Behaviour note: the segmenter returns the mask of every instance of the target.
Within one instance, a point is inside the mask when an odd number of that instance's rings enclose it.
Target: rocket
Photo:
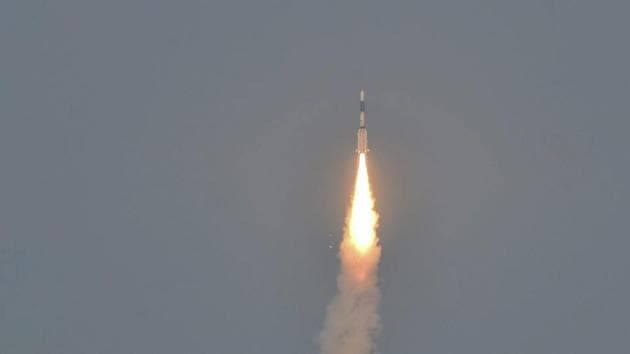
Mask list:
[[[359,128],[357,132],[357,147],[356,152],[360,154],[369,152],[367,145],[367,131],[365,125],[365,113],[366,109],[365,100],[365,91],[361,90],[360,93],[360,124]]]

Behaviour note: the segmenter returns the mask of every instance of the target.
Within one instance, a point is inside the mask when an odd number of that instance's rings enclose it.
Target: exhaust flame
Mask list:
[[[349,236],[352,243],[359,252],[364,254],[370,250],[376,243],[376,230],[378,215],[374,210],[374,202],[370,188],[365,153],[359,154],[359,162],[349,219]]]
[[[380,294],[377,284],[377,268],[381,251],[376,232],[378,221],[378,215],[374,209],[374,201],[369,182],[365,153],[359,153],[359,160],[352,201],[345,227],[343,240],[340,247],[341,269],[337,280],[338,294],[328,308],[327,315],[324,328],[320,336],[322,354],[369,354],[374,352],[374,341],[380,326],[377,310]]]

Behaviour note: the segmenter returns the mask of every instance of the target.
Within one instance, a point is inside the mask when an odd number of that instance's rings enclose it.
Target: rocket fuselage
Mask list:
[[[360,124],[359,128],[357,132],[357,146],[356,153],[366,153],[369,151],[367,143],[367,131],[365,125],[365,113],[366,109],[365,102],[365,92],[362,90],[360,93]]]

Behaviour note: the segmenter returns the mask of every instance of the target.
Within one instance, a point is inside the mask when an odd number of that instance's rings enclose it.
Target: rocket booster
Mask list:
[[[357,132],[357,147],[356,152],[360,154],[363,153],[367,153],[369,150],[367,146],[367,131],[365,125],[365,113],[366,109],[365,102],[365,91],[361,90],[360,93],[360,124],[359,128]]]

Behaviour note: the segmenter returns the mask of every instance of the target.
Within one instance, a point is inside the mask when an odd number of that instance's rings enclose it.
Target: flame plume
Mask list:
[[[378,224],[378,215],[374,209],[374,200],[370,186],[365,153],[360,153],[353,195],[351,205],[346,222],[343,240],[340,246],[341,269],[337,280],[338,294],[328,308],[327,315],[324,328],[320,336],[322,354],[369,354],[374,352],[374,341],[380,327],[380,323],[377,311],[380,294],[377,284],[377,268],[381,251],[376,232]]]
[[[348,223],[348,235],[356,250],[362,254],[366,253],[375,246],[377,241],[376,234],[376,228],[378,219],[378,215],[374,210],[374,201],[370,187],[365,154],[361,153],[359,156],[359,161],[356,178],[351,210],[350,211]]]

